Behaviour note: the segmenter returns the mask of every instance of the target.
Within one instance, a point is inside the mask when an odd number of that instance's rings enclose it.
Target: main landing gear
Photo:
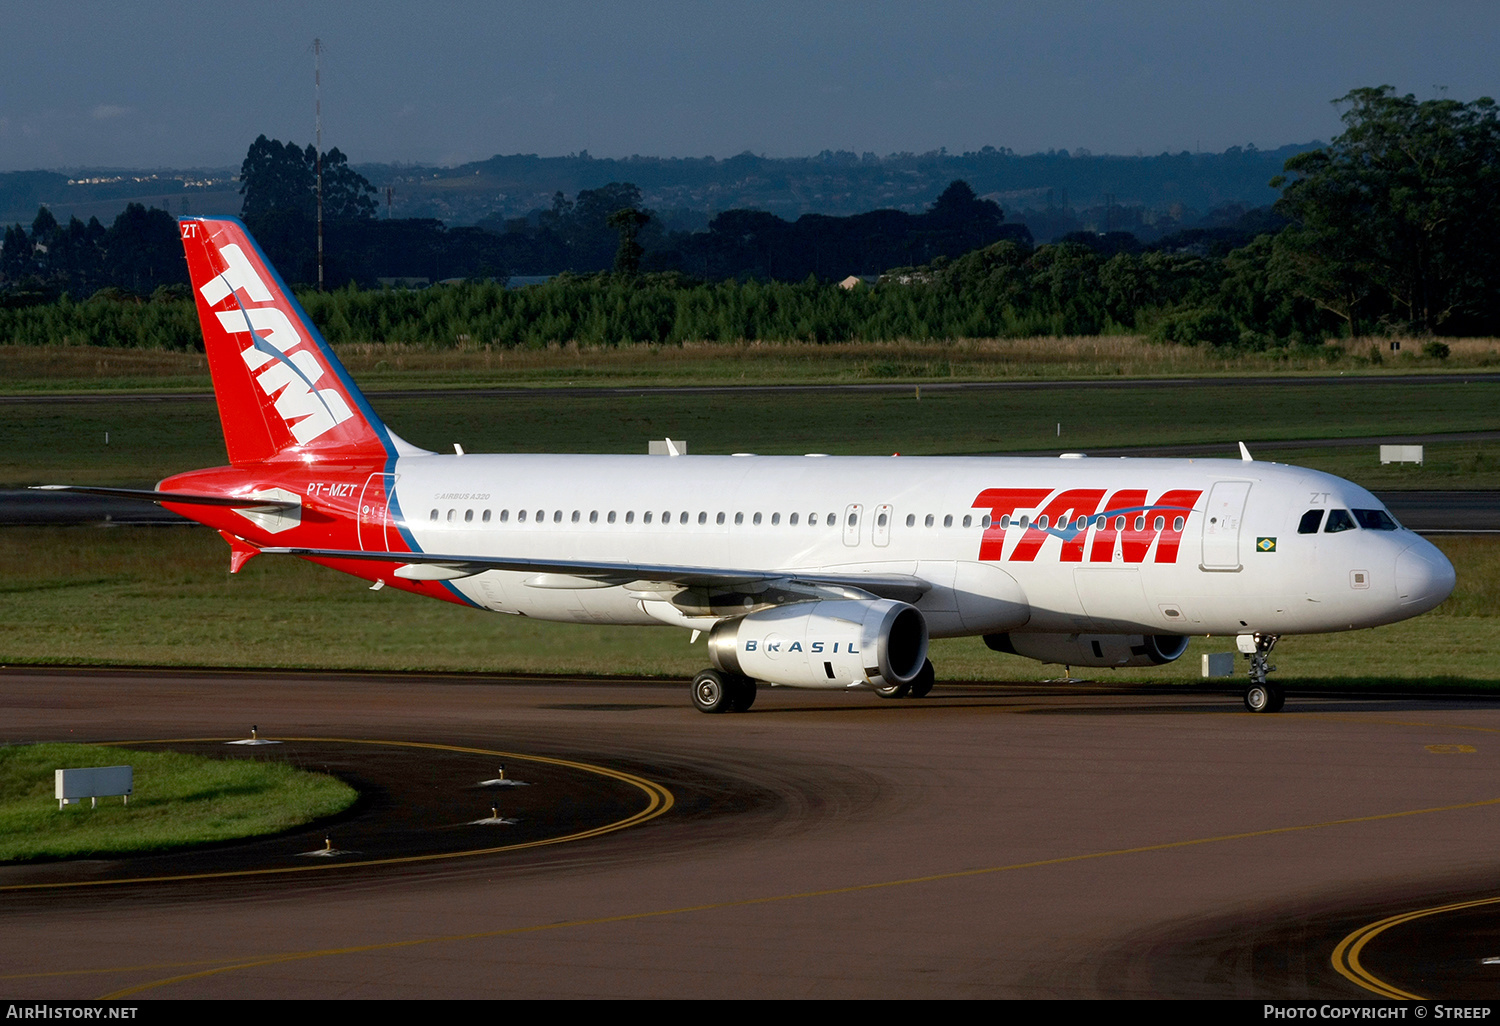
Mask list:
[[[695,678],[692,685],[692,695],[694,704],[698,710],[706,713],[745,712],[754,704],[757,692],[756,680],[745,676],[712,669],[701,671]]]
[[[933,665],[930,660],[925,660],[923,666],[916,677],[907,684],[895,685],[874,689],[880,697],[891,699],[911,697],[912,698],[923,698],[929,694],[935,684],[935,673]]]
[[[1256,634],[1252,636],[1254,649],[1246,652],[1250,660],[1249,685],[1245,693],[1244,702],[1247,710],[1253,713],[1272,713],[1281,711],[1285,702],[1285,694],[1281,687],[1267,681],[1267,673],[1275,671],[1276,667],[1269,665],[1269,654],[1279,639],[1276,635]]]
[[[746,676],[713,669],[707,669],[697,674],[692,683],[692,697],[694,705],[699,711],[707,713],[745,712],[753,705],[757,692],[757,682]],[[931,661],[927,660],[914,680],[907,684],[876,689],[878,694],[885,698],[924,697],[929,694],[935,684],[935,674]]]

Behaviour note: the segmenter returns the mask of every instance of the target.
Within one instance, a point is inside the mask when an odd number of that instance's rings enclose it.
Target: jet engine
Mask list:
[[[1046,663],[1058,663],[1072,666],[1107,667],[1162,665],[1174,661],[1183,655],[1188,645],[1188,637],[1172,635],[1048,634],[1034,633],[1002,633],[983,636],[985,643],[992,650],[1034,659]]]
[[[921,612],[905,602],[882,600],[822,600],[772,607],[718,622],[710,631],[708,643],[711,661],[720,670],[790,687],[843,688],[855,683],[880,688],[910,683],[918,677],[927,658],[928,630]]]

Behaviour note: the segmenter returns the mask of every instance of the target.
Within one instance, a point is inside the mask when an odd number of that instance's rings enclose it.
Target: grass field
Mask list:
[[[243,759],[221,760],[176,753],[71,744],[0,746],[0,862],[158,851],[280,832],[342,811],[357,799],[356,791],[330,776],[295,769],[282,763]],[[133,769],[134,792],[127,806],[118,798],[101,798],[96,809],[85,802],[59,810],[54,797],[54,769],[129,764]]]
[[[693,453],[825,451],[837,454],[969,454],[1202,442],[1222,442],[1225,456],[1236,457],[1235,441],[1245,440],[1258,456],[1332,471],[1375,488],[1500,488],[1500,443],[1489,441],[1433,445],[1426,466],[1379,466],[1376,448],[1278,451],[1277,441],[1447,432],[1500,430],[1500,383],[1440,380],[1419,384],[1368,379],[1356,385],[1279,381],[1249,385],[1211,384],[1179,388],[1123,387],[988,391],[833,392],[752,390],[709,393],[528,393],[518,396],[384,397],[373,404],[392,429],[417,444],[448,453],[456,441],[470,452],[644,452],[651,438],[687,438]],[[0,398],[0,488],[43,483],[150,484],[173,472],[226,463],[216,408],[209,399],[142,400],[105,395],[89,401]]]
[[[587,385],[780,384],[891,381],[1078,379],[1298,373],[1380,375],[1500,368],[1500,338],[1447,339],[1452,355],[1442,362],[1420,355],[1424,339],[1406,339],[1398,353],[1389,351],[1389,339],[1349,339],[1309,351],[1225,352],[1202,347],[1147,344],[1140,336],[1089,337],[864,343],[703,343],[674,346],[593,347],[561,346],[538,350],[499,350],[481,347],[426,348],[400,344],[352,344],[339,347],[339,357],[366,389],[388,389]],[[199,353],[78,346],[0,346],[0,389],[7,393],[208,390],[206,359]],[[1381,354],[1378,365],[1370,361],[1371,350]]]
[[[371,592],[361,581],[300,561],[261,556],[232,578],[227,574],[228,548],[206,528],[11,528],[0,532],[0,664],[92,664],[650,675],[686,678],[708,664],[703,643],[690,647],[684,630],[560,624],[488,613],[390,590]],[[1345,634],[1287,638],[1275,652],[1281,681],[1500,686],[1500,539],[1485,537],[1437,538],[1458,569],[1458,590],[1439,610],[1410,622]],[[978,638],[935,641],[932,657],[942,679],[1035,679],[1056,674],[1057,668],[990,652]],[[1200,652],[1232,649],[1232,641],[1195,639],[1187,657],[1162,669],[1093,672],[1098,679],[1184,682],[1198,678]]]

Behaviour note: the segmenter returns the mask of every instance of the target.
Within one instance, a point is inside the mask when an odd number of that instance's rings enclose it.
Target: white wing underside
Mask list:
[[[930,590],[931,585],[920,577],[901,574],[831,572],[814,569],[782,569],[760,570],[656,564],[612,563],[428,553],[385,552],[287,547],[268,547],[261,550],[264,554],[282,554],[315,559],[359,560],[399,564],[397,575],[407,579],[444,580],[470,576],[494,570],[558,576],[554,582],[538,581],[535,586],[588,588],[626,586],[633,590],[666,592],[689,588],[755,592],[777,585],[800,585],[857,592],[911,602]]]

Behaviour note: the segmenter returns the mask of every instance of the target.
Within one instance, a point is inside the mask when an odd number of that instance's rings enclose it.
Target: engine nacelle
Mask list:
[[[1189,644],[1186,636],[1165,635],[1052,634],[1030,633],[987,634],[983,639],[989,648],[995,651],[1031,658],[1041,662],[1090,667],[1152,666],[1170,663],[1183,655]]]
[[[773,607],[717,623],[709,633],[709,656],[717,669],[783,685],[814,688],[843,688],[853,684],[867,684],[876,688],[909,683],[918,676],[927,658],[928,630],[922,614],[910,604],[891,600],[820,600]]]

